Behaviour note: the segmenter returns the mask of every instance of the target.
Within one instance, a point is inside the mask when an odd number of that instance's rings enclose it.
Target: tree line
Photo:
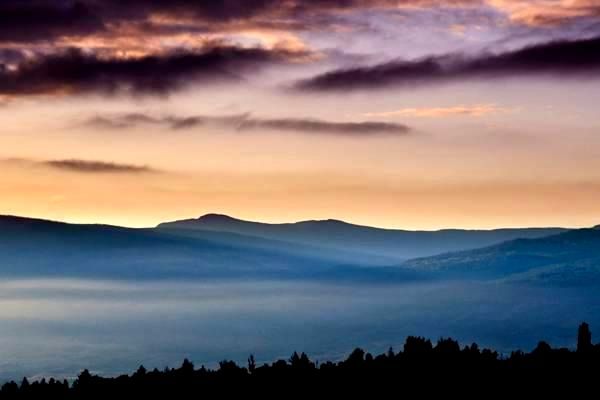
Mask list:
[[[147,371],[142,365],[134,374],[115,377],[99,377],[84,369],[73,383],[52,379],[29,382],[25,377],[20,383],[8,382],[0,389],[0,399],[121,399],[247,398],[341,398],[349,396],[368,399],[382,397],[409,398],[428,397],[497,398],[559,396],[570,398],[582,396],[597,398],[600,385],[600,344],[594,345],[588,324],[582,323],[579,328],[576,350],[553,348],[542,340],[532,352],[514,351],[508,356],[501,356],[495,351],[481,348],[475,343],[462,347],[454,339],[442,338],[434,344],[428,339],[411,336],[407,338],[402,351],[395,352],[391,347],[385,354],[374,355],[357,348],[343,361],[318,363],[313,361],[304,353],[293,353],[290,358],[258,366],[253,356],[248,357],[247,365],[241,366],[232,361],[221,361],[218,369],[196,368],[187,358],[179,368]]]

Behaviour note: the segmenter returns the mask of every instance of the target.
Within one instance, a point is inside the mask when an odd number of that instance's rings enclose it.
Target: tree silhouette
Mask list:
[[[251,374],[254,373],[254,372],[256,368],[256,364],[255,360],[254,355],[251,354],[248,359],[247,361],[248,365],[248,370]]]
[[[588,352],[593,349],[592,340],[592,335],[588,324],[584,322],[580,326],[578,331],[578,335],[577,352],[583,353]]]
[[[368,398],[386,398],[391,387],[399,396],[409,394],[413,397],[507,398],[522,397],[540,398],[545,397],[575,398],[597,394],[597,378],[600,374],[600,351],[595,351],[589,326],[584,323],[579,327],[577,351],[553,348],[543,340],[529,353],[514,351],[507,357],[500,357],[496,351],[479,347],[476,342],[461,349],[458,342],[450,338],[442,338],[433,346],[429,339],[411,336],[406,339],[403,351],[396,353],[390,348],[386,353],[375,356],[359,348],[353,350],[343,362],[326,361],[317,366],[305,353],[294,352],[288,361],[280,360],[257,367],[253,354],[248,359],[248,367],[244,368],[229,360],[222,361],[216,371],[205,368],[195,369],[193,363],[186,358],[179,368],[148,371],[141,365],[134,374],[108,378],[92,375],[86,368],[71,385],[51,378],[31,382],[25,377],[19,386],[16,382],[5,383],[0,390],[0,399],[59,399],[63,400],[132,399],[229,398],[268,399],[320,397],[337,398],[351,397]]]
[[[409,336],[406,340],[404,346],[404,354],[421,354],[430,352],[432,349],[432,345],[431,340],[420,337]]]

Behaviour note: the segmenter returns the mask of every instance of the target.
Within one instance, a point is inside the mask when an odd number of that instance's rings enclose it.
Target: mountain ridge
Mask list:
[[[339,264],[339,260],[305,251],[299,245],[292,251],[266,243],[251,243],[242,238],[236,241],[231,239],[231,235],[189,236],[144,228],[127,228],[104,225],[71,224],[40,219],[30,219],[22,217],[0,216],[0,275],[25,277],[34,276],[98,277],[136,279],[159,278],[212,278],[257,276],[275,278],[279,277],[313,275],[317,269],[329,269]]]
[[[418,280],[467,278],[490,280],[506,280],[581,285],[600,281],[600,230],[591,228],[574,230],[546,230],[542,229],[524,230],[479,231],[457,231],[419,232],[366,229],[331,220],[279,225],[256,224],[221,215],[211,215],[200,220],[186,220],[187,228],[176,224],[166,224],[161,228],[132,228],[95,224],[75,224],[15,216],[0,216],[0,276],[27,276],[93,277],[135,279],[191,278],[204,279],[306,279],[366,282],[402,282]],[[390,253],[407,249],[423,252],[439,251],[434,255],[393,262],[409,253]],[[494,244],[446,252],[442,249],[490,242]],[[228,230],[232,227],[250,227],[255,236]],[[500,240],[507,237],[528,235],[535,237]],[[269,237],[259,236],[264,231]],[[253,231],[257,226],[263,230]]]
[[[515,282],[551,283],[561,285],[570,283],[589,284],[600,284],[600,229],[586,228],[569,231],[545,237],[532,239],[517,239],[482,248],[442,254],[436,256],[413,259],[402,263],[401,267],[448,278],[467,278],[504,279]]]
[[[181,223],[193,223],[216,222],[239,223],[246,223],[267,226],[287,226],[298,225],[321,224],[337,224],[351,227],[372,229],[384,231],[403,232],[415,232],[424,233],[447,232],[458,231],[465,232],[486,232],[516,230],[552,230],[554,229],[567,231],[578,228],[568,228],[556,226],[551,226],[529,227],[525,226],[521,227],[504,227],[484,229],[470,228],[444,228],[427,230],[423,229],[414,229],[390,228],[359,224],[333,218],[300,220],[293,222],[266,222],[243,219],[220,213],[208,213],[195,218],[187,218],[176,220],[163,222],[156,225],[155,228],[159,228],[162,226]],[[593,229],[600,229],[600,224],[593,227]]]
[[[340,251],[349,248],[367,255],[387,258],[391,263],[453,251],[478,248],[517,238],[533,238],[547,236],[569,230],[565,228],[503,228],[491,230],[476,230],[448,229],[433,231],[415,231],[372,227],[353,224],[334,219],[301,221],[290,223],[267,223],[242,220],[221,214],[207,214],[195,219],[187,219],[159,224],[156,230],[175,229],[192,231],[197,230],[229,232],[314,246],[325,247]]]

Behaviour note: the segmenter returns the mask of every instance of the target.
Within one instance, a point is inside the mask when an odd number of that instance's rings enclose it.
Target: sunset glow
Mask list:
[[[74,222],[89,222],[138,227],[215,212],[268,222],[335,218],[359,224],[409,229],[482,228],[525,226],[591,227],[600,221],[600,1],[466,0],[460,1],[242,1],[235,8],[227,2],[154,1],[143,6],[137,1],[7,1],[0,3],[0,214],[22,215]],[[47,16],[41,24],[37,12]]]

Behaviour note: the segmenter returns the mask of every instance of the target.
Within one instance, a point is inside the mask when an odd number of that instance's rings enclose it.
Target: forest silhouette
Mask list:
[[[362,398],[390,397],[403,398],[454,396],[473,398],[512,398],[552,396],[571,398],[582,396],[596,397],[600,375],[600,344],[594,345],[588,324],[583,323],[579,327],[577,349],[553,348],[542,340],[531,353],[515,351],[505,357],[490,349],[482,349],[475,343],[461,348],[458,342],[449,338],[442,338],[434,344],[426,338],[410,336],[406,340],[402,351],[395,352],[391,347],[385,354],[374,356],[357,347],[344,361],[318,363],[311,361],[305,353],[293,353],[289,360],[281,360],[259,366],[251,354],[245,367],[230,361],[222,361],[217,369],[196,368],[187,358],[179,368],[148,371],[142,366],[133,374],[110,378],[97,376],[84,369],[73,383],[52,379],[29,382],[25,377],[21,383],[9,382],[3,385],[0,391],[0,399],[100,399],[123,398],[139,399],[230,398],[334,398],[355,397]]]

